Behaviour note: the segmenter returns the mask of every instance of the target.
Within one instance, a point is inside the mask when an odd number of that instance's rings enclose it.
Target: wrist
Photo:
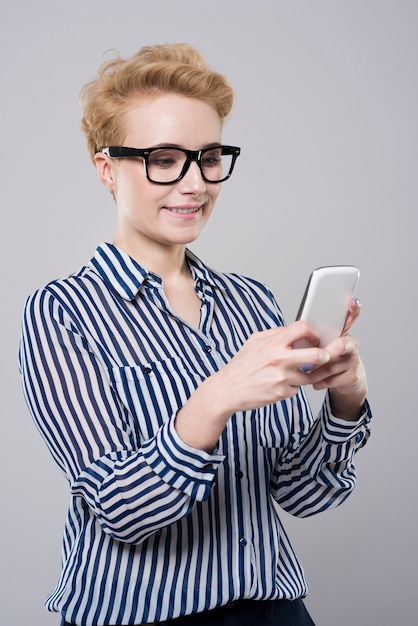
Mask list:
[[[217,443],[231,414],[221,403],[218,399],[221,395],[215,386],[216,380],[216,373],[203,382],[190,397],[186,403],[178,412],[175,421],[175,428],[180,438],[186,443],[194,448],[204,450],[208,452],[212,451]]]
[[[366,399],[366,393],[357,394],[348,396],[340,393],[335,389],[331,389],[329,392],[330,405],[332,413],[335,417],[348,421],[358,421],[364,412],[364,407]]]

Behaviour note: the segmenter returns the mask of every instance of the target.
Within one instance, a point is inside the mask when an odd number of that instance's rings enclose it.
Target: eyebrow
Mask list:
[[[156,144],[150,147],[155,148],[161,148],[165,147],[169,148],[186,149],[183,145],[172,143],[167,143],[161,142],[163,143]],[[218,142],[214,142],[206,145],[200,148],[198,150],[202,150],[220,147],[222,144]]]

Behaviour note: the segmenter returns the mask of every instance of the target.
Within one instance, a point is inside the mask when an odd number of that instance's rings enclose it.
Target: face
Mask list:
[[[209,218],[220,189],[220,184],[212,184],[204,182],[197,163],[192,162],[186,175],[176,183],[164,186],[153,184],[146,178],[142,159],[123,159],[115,160],[101,154],[96,156],[96,164],[101,181],[113,192],[118,207],[118,227],[114,243],[131,254],[136,250],[151,250],[183,247],[197,238]],[[138,148],[148,148],[166,144],[193,150],[197,150],[221,142],[221,122],[215,110],[205,102],[173,94],[165,94],[152,99],[140,100],[126,115],[126,135],[121,145]]]

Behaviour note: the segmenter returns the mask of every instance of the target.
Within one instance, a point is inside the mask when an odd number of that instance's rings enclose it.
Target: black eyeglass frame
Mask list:
[[[111,158],[130,158],[141,157],[144,162],[144,169],[146,177],[152,184],[165,185],[175,184],[184,177],[188,170],[192,161],[197,163],[204,181],[211,184],[219,184],[229,179],[232,174],[236,161],[241,151],[240,147],[225,145],[219,145],[194,151],[174,146],[161,146],[145,149],[134,148],[121,146],[106,146],[99,151]],[[182,169],[179,175],[175,180],[167,182],[156,181],[150,178],[148,171],[148,158],[153,152],[165,149],[175,149],[183,152],[186,156],[186,160]],[[202,157],[205,153],[213,150],[214,148],[221,149],[221,155],[231,155],[232,159],[229,171],[227,175],[218,181],[209,180],[204,174],[201,161]]]

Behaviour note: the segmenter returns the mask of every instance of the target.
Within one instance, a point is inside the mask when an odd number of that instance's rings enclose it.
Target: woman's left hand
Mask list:
[[[317,390],[329,389],[332,412],[337,417],[351,421],[357,421],[361,415],[367,392],[367,381],[365,369],[359,354],[359,345],[357,340],[348,334],[351,327],[360,314],[361,306],[358,300],[352,300],[342,336],[334,341],[325,348],[331,358],[325,365],[316,368],[310,375],[313,388]]]

